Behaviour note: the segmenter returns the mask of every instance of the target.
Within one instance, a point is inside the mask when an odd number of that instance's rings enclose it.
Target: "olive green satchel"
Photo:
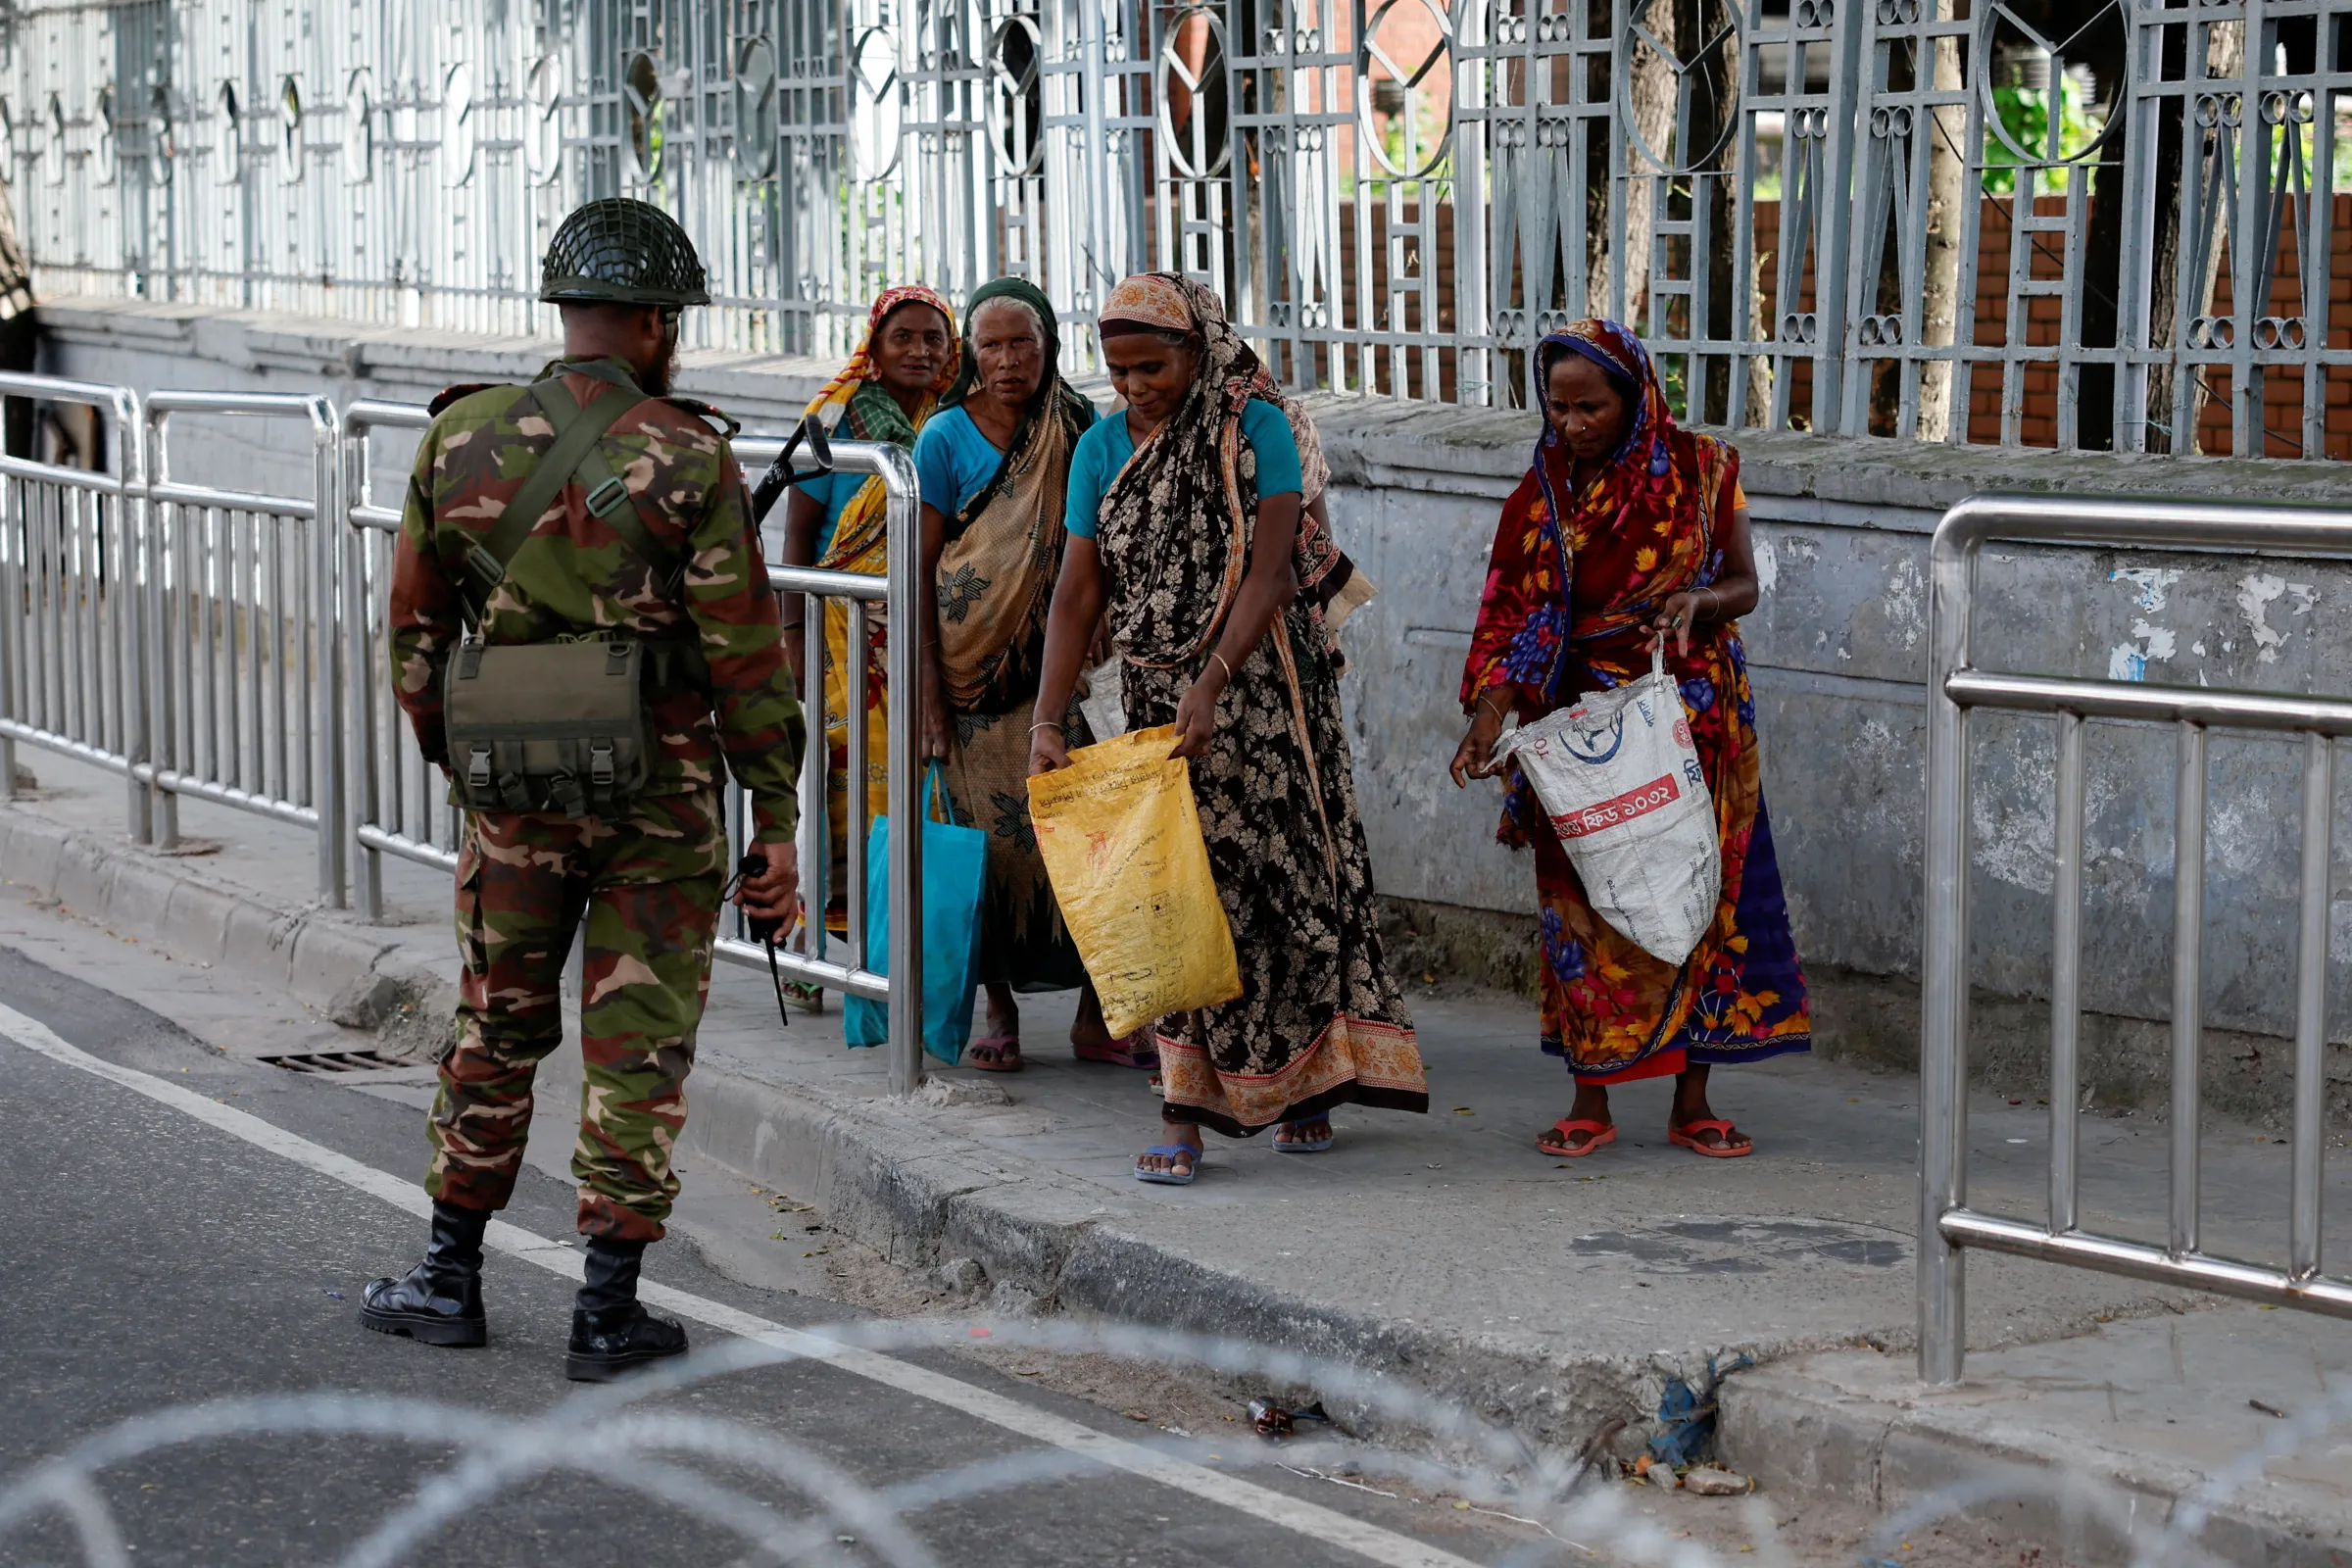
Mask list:
[[[651,775],[654,731],[648,711],[648,679],[678,676],[706,685],[707,671],[697,649],[671,642],[652,644],[625,634],[589,632],[532,644],[488,646],[480,635],[488,602],[545,508],[575,474],[588,490],[587,506],[652,565],[664,592],[674,597],[682,573],[637,514],[635,499],[597,450],[600,438],[645,395],[615,383],[582,409],[555,379],[535,383],[530,395],[557,429],[557,440],[489,531],[466,554],[468,634],[447,662],[443,677],[443,710],[454,804],[482,812],[553,812],[573,817],[609,814],[629,805]]]

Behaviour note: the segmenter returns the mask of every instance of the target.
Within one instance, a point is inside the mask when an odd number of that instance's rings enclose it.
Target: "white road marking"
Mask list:
[[[1478,1568],[1468,1559],[1302,1499],[1137,1445],[921,1366],[794,1329],[698,1296],[648,1282],[641,1289],[644,1299],[704,1325],[830,1364],[849,1372],[1177,1491],[1341,1547],[1390,1568]],[[252,1145],[421,1218],[429,1216],[431,1203],[417,1184],[376,1169],[190,1089],[84,1053],[33,1018],[0,1004],[0,1033],[30,1051],[140,1094]],[[489,1226],[486,1245],[575,1282],[582,1275],[583,1255],[572,1248],[496,1219]]]

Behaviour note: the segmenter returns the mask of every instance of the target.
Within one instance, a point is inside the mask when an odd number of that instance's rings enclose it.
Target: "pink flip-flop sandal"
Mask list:
[[[1155,1047],[1151,1042],[1151,1032],[1147,1027],[1113,1040],[1107,1047],[1093,1048],[1073,1046],[1074,1055],[1080,1060],[1105,1063],[1131,1068],[1150,1069],[1158,1067],[1159,1059]]]
[[[997,1072],[1021,1071],[1023,1064],[1018,1034],[1006,1034],[986,1037],[970,1042],[963,1053],[961,1064],[979,1070]]]

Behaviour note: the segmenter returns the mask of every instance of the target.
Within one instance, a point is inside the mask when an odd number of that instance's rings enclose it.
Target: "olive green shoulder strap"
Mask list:
[[[594,452],[599,439],[625,414],[643,400],[642,395],[616,386],[607,389],[583,410],[553,380],[533,383],[528,395],[556,427],[558,439],[524,480],[490,530],[467,546],[466,564],[475,591],[469,598],[478,620],[492,593],[507,576],[509,565],[553,499]]]

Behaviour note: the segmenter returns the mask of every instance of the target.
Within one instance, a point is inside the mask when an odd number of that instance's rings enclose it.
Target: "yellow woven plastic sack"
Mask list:
[[[1231,931],[1213,881],[1186,762],[1168,759],[1174,732],[1165,726],[1121,736],[1071,752],[1069,767],[1028,780],[1031,813],[1043,858],[1063,916],[1097,990],[1109,1032],[1120,1037],[1166,1015],[1235,1000],[1242,992]]]

